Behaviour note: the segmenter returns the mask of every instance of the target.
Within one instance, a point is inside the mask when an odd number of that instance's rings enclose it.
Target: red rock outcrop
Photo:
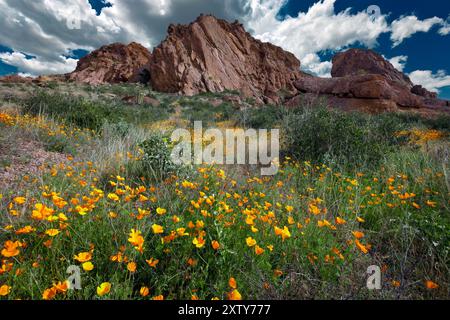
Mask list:
[[[151,84],[154,89],[158,91],[191,95],[203,92],[219,92],[227,90],[238,90],[246,97],[254,97],[258,102],[271,103],[280,103],[280,92],[295,93],[293,82],[300,78],[300,61],[293,55],[269,43],[264,43],[255,39],[237,22],[229,23],[209,15],[202,15],[194,22],[188,25],[171,25],[168,30],[169,35],[153,52],[152,59],[150,64]]]
[[[31,83],[33,79],[30,77],[23,77],[19,75],[15,74],[13,75],[9,75],[0,77],[0,83]]]
[[[108,83],[139,82],[147,83],[149,79],[148,66],[151,59],[151,52],[138,43],[133,42],[128,45],[117,43],[101,47],[100,49],[96,50],[79,60],[75,71],[67,75],[68,80],[85,83],[93,85]]]
[[[338,54],[333,58],[332,78],[321,78],[310,76],[304,76],[295,82],[295,86],[302,94],[287,102],[288,105],[295,105],[304,100],[311,101],[315,97],[324,98],[329,105],[346,110],[357,110],[369,112],[379,112],[418,109],[428,110],[432,112],[450,112],[449,102],[437,99],[437,94],[433,93],[418,85],[414,85],[408,77],[396,69],[380,55],[371,50],[351,49],[345,52]]]
[[[372,50],[362,49],[350,49],[346,51],[335,55],[332,60],[333,65],[331,72],[332,77],[341,77],[372,74],[381,75],[386,79],[393,82],[397,82],[402,85],[409,88],[414,87],[408,76],[397,70],[390,62],[386,60],[380,55]]]

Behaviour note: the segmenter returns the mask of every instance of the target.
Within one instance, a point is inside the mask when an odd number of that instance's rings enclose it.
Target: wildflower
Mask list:
[[[57,293],[57,289],[53,287],[48,289],[47,289],[43,291],[42,298],[44,300],[51,300],[55,297]]]
[[[16,235],[28,234],[33,232],[37,230],[31,226],[26,226],[22,228],[17,230],[15,233],[16,233]]]
[[[246,240],[246,244],[250,247],[251,247],[255,246],[257,242],[256,241],[256,240],[251,237],[247,237]]]
[[[356,239],[360,239],[364,237],[364,233],[363,233],[359,231],[353,231],[352,233],[355,237]]]
[[[364,223],[365,221],[363,218],[359,217],[357,217],[356,220],[361,223]]]
[[[205,244],[205,239],[204,241],[203,237],[195,237],[192,242],[197,248],[202,248]]]
[[[110,193],[109,195],[108,193],[108,197],[107,195],[108,199],[109,199],[113,201],[118,202],[120,199],[118,195],[114,193]]]
[[[341,225],[345,224],[346,222],[345,220],[339,217],[336,217],[336,224]]]
[[[255,247],[255,251],[256,255],[260,255],[264,253],[265,250],[257,245]]]
[[[141,287],[140,291],[140,295],[143,297],[144,297],[148,296],[150,292],[149,288],[144,286],[145,287]]]
[[[242,296],[241,295],[237,289],[235,289],[231,291],[228,295],[228,299],[231,300],[242,300]]]
[[[275,230],[275,234],[282,237],[282,240],[284,240],[291,237],[291,234],[288,228],[289,227],[284,226],[284,228],[282,229],[278,227],[275,226],[274,228]]]
[[[426,203],[428,206],[435,208],[437,203],[433,201],[429,200],[427,200]]]
[[[139,201],[141,202],[145,202],[149,200],[148,197],[145,196],[141,194],[140,196],[139,194]]]
[[[355,243],[356,245],[359,250],[365,254],[369,253],[368,252],[368,251],[367,247],[362,244],[357,238],[355,241]]]
[[[26,198],[24,197],[16,197],[13,199],[14,203],[15,203],[19,205],[21,205],[25,203],[26,202]]]
[[[99,296],[103,296],[109,293],[111,289],[111,284],[109,282],[105,282],[101,284],[101,285],[97,287],[97,293]]]
[[[5,296],[9,295],[10,291],[11,291],[11,287],[7,285],[3,285],[1,286],[0,287],[0,296]]]
[[[46,219],[54,213],[54,210],[49,208],[44,205],[40,203],[37,203],[35,206],[35,210],[32,211],[32,218],[36,220],[44,220]]]
[[[59,282],[53,285],[53,287],[57,292],[64,293],[68,291],[69,286],[67,281],[63,281],[65,282]]]
[[[214,240],[213,240],[211,244],[213,249],[216,250],[218,250],[220,247],[220,245],[218,241]]]
[[[131,234],[130,232],[129,237],[128,241],[135,247],[135,249],[142,253],[143,249],[144,239],[141,234],[141,232],[134,229],[131,229]]]
[[[127,265],[127,270],[132,273],[136,272],[137,266],[135,262],[129,262]]]
[[[232,289],[236,289],[237,287],[237,283],[234,277],[231,277],[229,280],[228,285],[229,283],[229,285]]]
[[[74,255],[74,260],[76,260],[81,263],[87,262],[91,260],[92,258],[92,253],[88,252],[82,252],[75,256]]]
[[[288,219],[288,223],[291,225],[295,224],[295,221],[293,217],[291,216],[289,216]]]
[[[146,262],[150,267],[155,268],[156,268],[156,266],[159,262],[159,260],[157,259],[151,258],[148,260],[146,260]]]
[[[60,233],[60,231],[56,229],[50,229],[46,231],[45,234],[51,237],[54,237]]]
[[[164,296],[163,295],[160,295],[152,297],[152,300],[164,300]]]
[[[88,262],[84,262],[82,265],[83,270],[87,271],[88,272],[93,270],[94,269],[94,265],[89,261]]]
[[[412,203],[412,204],[414,208],[419,209],[421,208],[420,205],[415,202]]]
[[[400,287],[400,282],[395,280],[392,280],[392,286],[396,287]]]
[[[188,236],[189,234],[190,233],[186,233],[186,229],[184,228],[177,228],[176,231],[179,237],[180,236]]]
[[[156,213],[159,215],[164,215],[167,211],[166,209],[158,207],[156,210]]]
[[[291,206],[287,206],[285,207],[287,212],[290,213],[295,209]]]
[[[162,226],[155,224],[152,225],[152,230],[154,234],[160,234],[164,232],[164,228]]]
[[[429,280],[425,282],[425,285],[427,289],[435,289],[439,288],[439,285],[436,283],[432,281]]]
[[[22,246],[22,243],[18,241],[16,241],[14,242],[9,240],[4,243],[4,249],[2,249],[1,253],[3,256],[7,258],[14,257],[20,254],[20,250],[18,248]]]

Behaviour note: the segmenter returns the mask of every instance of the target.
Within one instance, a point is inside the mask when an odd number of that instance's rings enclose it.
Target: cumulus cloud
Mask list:
[[[320,77],[331,77],[332,62],[330,61],[324,61],[322,62],[320,58],[317,54],[311,53],[303,57],[301,61],[303,65],[303,70],[309,73],[311,73]]]
[[[402,72],[403,72],[405,65],[408,59],[408,56],[402,55],[391,58],[391,59],[388,60],[396,69]]]
[[[75,68],[77,63],[77,59],[67,58],[61,56],[58,60],[48,61],[43,60],[40,58],[29,58],[25,55],[19,52],[14,52],[10,53],[0,53],[0,59],[5,63],[16,67],[23,73],[29,75],[43,75],[65,73],[72,72]]]
[[[443,36],[450,34],[450,15],[445,22],[444,22],[442,26],[438,31],[439,34]]]
[[[132,41],[138,42],[149,48],[153,47],[164,38],[168,25],[173,22],[182,23],[187,23],[193,20],[201,13],[212,13],[219,17],[231,20],[245,16],[247,8],[247,0],[134,0],[132,4],[125,0],[109,0],[112,6],[103,9],[99,16],[87,0],[73,0],[69,2],[65,0],[0,0],[0,44],[13,49],[14,52],[37,57],[28,62],[26,58],[19,62],[16,54],[15,65],[21,68],[27,66],[27,70],[18,69],[22,72],[29,70],[41,71],[46,67],[45,75],[52,72],[61,73],[74,66],[73,59],[63,58],[75,49],[82,49],[90,51],[108,43],[117,42],[128,43]],[[0,59],[4,62],[10,64],[12,57],[3,55]],[[36,66],[37,61],[42,63],[42,69]]]
[[[438,17],[434,17],[423,20],[419,20],[416,16],[410,15],[412,16],[404,16],[397,19],[392,22],[391,27],[392,31],[391,34],[391,38],[394,47],[402,43],[404,39],[410,38],[412,35],[418,32],[428,32],[433,26],[438,25],[442,25],[444,22],[444,20]]]
[[[354,44],[361,44],[370,48],[376,46],[378,37],[383,33],[389,32],[389,26],[384,15],[375,17],[364,11],[352,14],[350,8],[341,12],[335,12],[335,0],[326,0],[320,1],[311,6],[307,12],[301,12],[296,16],[287,16],[283,21],[277,20],[277,13],[287,1],[273,0],[265,0],[261,1],[250,1],[250,12],[246,18],[246,23],[260,40],[274,43],[295,54],[302,62],[304,70],[317,70],[322,73],[330,66],[329,62],[321,63],[315,53],[326,50],[338,50]]]
[[[437,92],[439,93],[439,89],[445,87],[450,86],[450,75],[447,75],[444,70],[439,70],[436,74],[429,70],[417,70],[410,73],[409,76],[413,83],[422,85],[422,86],[430,91]]]

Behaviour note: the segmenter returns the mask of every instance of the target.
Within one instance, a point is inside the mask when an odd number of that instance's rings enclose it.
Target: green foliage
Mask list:
[[[169,113],[162,107],[155,107],[146,105],[141,107],[124,105],[120,102],[108,102],[92,100],[57,93],[51,94],[41,91],[40,90],[26,101],[23,112],[35,115],[42,114],[70,123],[82,128],[86,128],[98,131],[102,127],[105,122],[114,123],[147,123],[167,118]]]
[[[161,181],[170,176],[179,173],[181,169],[181,167],[172,162],[171,155],[172,150],[169,144],[169,138],[159,134],[154,134],[138,145],[143,153],[141,159],[136,161],[130,162],[127,167],[127,175],[139,178],[143,177],[147,180],[156,181]]]
[[[179,103],[182,107],[182,114],[183,118],[188,120],[191,122],[198,121],[202,121],[204,125],[208,125],[212,124],[216,121],[223,121],[231,119],[235,112],[235,108],[231,104],[227,103],[223,103],[216,107],[212,106],[210,102],[194,98],[195,99],[184,99]]]
[[[375,167],[389,153],[393,151],[403,141],[394,134],[403,128],[402,124],[390,117],[384,115],[370,116],[359,113],[345,113],[328,109],[323,107],[315,108],[299,108],[286,112],[281,119],[282,134],[284,138],[282,150],[284,154],[288,154],[298,159],[325,163],[350,168],[355,166],[362,167]]]

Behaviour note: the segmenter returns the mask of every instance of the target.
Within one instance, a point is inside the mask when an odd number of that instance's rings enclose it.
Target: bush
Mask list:
[[[402,125],[391,117],[382,115],[376,116],[370,116],[359,113],[343,113],[322,107],[316,108],[299,108],[285,113],[282,118],[282,134],[284,138],[282,146],[282,153],[290,155],[298,159],[324,163],[346,167],[363,166],[374,167],[402,141],[396,136],[396,132],[402,129]]]
[[[168,142],[169,138],[158,134],[154,134],[138,145],[143,150],[143,154],[140,160],[129,163],[127,169],[128,176],[139,177],[139,178],[143,177],[147,180],[154,181],[161,181],[180,171],[181,167],[175,164],[174,163],[171,158],[171,154],[172,150]]]
[[[125,105],[120,102],[105,102],[85,99],[80,97],[74,97],[62,94],[50,94],[43,92],[38,92],[26,101],[25,100],[24,112],[35,115],[44,114],[82,128],[86,128],[99,131],[105,122],[122,124],[125,123],[148,123],[159,120],[164,119],[168,117],[168,111],[162,107],[144,106],[142,107]]]

